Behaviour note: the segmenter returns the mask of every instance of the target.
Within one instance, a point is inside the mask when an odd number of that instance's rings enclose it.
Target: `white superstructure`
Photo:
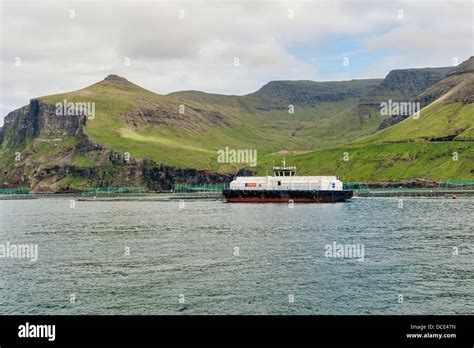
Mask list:
[[[274,176],[252,177],[236,177],[230,184],[230,189],[233,190],[329,190],[338,191],[343,190],[343,183],[335,176],[296,176],[296,167],[287,167],[284,160],[283,162],[283,167],[273,167]]]

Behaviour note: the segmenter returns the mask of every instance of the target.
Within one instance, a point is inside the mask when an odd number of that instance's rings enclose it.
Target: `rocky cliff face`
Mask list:
[[[86,123],[86,115],[63,115],[57,114],[55,105],[48,104],[38,99],[32,99],[29,105],[21,108],[10,113],[5,117],[3,129],[2,146],[15,146],[23,144],[27,138],[42,136],[48,137],[53,136],[68,136],[83,135],[83,128]]]
[[[450,67],[442,68],[403,69],[391,71],[380,85],[370,91],[367,95],[363,96],[359,102],[359,117],[363,119],[373,118],[375,114],[380,114],[380,103],[389,101],[406,103],[417,101],[417,96],[431,86],[443,79],[452,68]],[[378,129],[382,129],[401,121],[408,116],[404,115],[390,117],[382,123]]]
[[[471,58],[451,70],[444,79],[433,85],[418,96],[416,100],[420,100],[425,106],[444,95],[447,97],[448,102],[459,102],[465,104],[474,103],[474,57]],[[449,96],[445,94],[449,92]]]
[[[246,102],[255,106],[258,110],[287,109],[288,105],[313,106],[321,102],[331,102],[343,100],[347,98],[358,98],[364,95],[373,88],[381,83],[382,79],[369,79],[365,80],[356,80],[348,81],[326,82],[302,81],[274,81],[270,82],[254,93],[241,97]]]
[[[80,190],[86,187],[124,187],[137,186],[156,191],[170,190],[176,181],[191,183],[209,183],[227,181],[231,180],[229,176],[191,169],[185,170],[162,165],[146,159],[133,159],[123,153],[111,150],[89,138],[83,131],[88,119],[84,114],[68,115],[57,115],[55,105],[46,103],[40,99],[31,99],[30,104],[8,114],[5,119],[4,126],[0,128],[2,155],[0,163],[0,187],[29,187],[36,192],[70,192]],[[86,158],[94,163],[94,166],[85,167],[75,163],[77,158]]]
[[[107,151],[107,156],[110,161],[109,165],[101,165],[91,168],[83,168],[72,165],[55,165],[42,168],[35,172],[33,176],[27,178],[22,184],[29,184],[34,192],[74,192],[79,190],[75,187],[67,184],[63,185],[56,184],[63,178],[70,176],[83,179],[84,187],[140,187],[144,188],[148,191],[167,191],[171,190],[176,182],[183,182],[195,184],[212,183],[218,183],[231,180],[230,176],[215,174],[211,172],[194,170],[195,169],[178,169],[158,164],[148,160],[127,160],[119,153]],[[54,182],[50,182],[52,177],[59,179]]]
[[[443,68],[434,68],[416,69],[394,70],[389,73],[383,83],[381,84],[379,92],[383,92],[394,95],[394,97],[398,97],[398,96],[406,101],[412,100],[419,94],[445,77],[446,75],[452,68],[448,67]]]

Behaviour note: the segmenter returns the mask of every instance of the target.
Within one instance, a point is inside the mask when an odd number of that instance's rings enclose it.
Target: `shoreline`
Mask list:
[[[344,185],[349,185],[356,186],[360,189],[361,186],[365,189],[382,189],[386,188],[407,189],[436,189],[440,188],[440,185],[444,183],[465,181],[474,183],[474,178],[472,179],[451,179],[443,180],[421,179],[415,179],[391,181],[364,181],[352,182],[348,180],[343,181]],[[4,186],[0,188],[0,195],[2,195],[2,191],[7,191],[9,190],[16,191],[20,190],[25,191],[19,194],[34,194],[41,195],[46,194],[50,195],[65,194],[82,194],[87,189],[96,189],[93,187],[75,190],[41,191],[32,190],[26,187],[14,187]],[[137,187],[135,188],[143,189],[142,194],[173,194],[173,190],[145,190],[144,187]],[[210,183],[202,184],[211,186],[213,185],[226,184],[226,182],[220,182],[218,183]],[[454,189],[460,185],[451,184]],[[120,187],[109,187],[113,189]],[[467,184],[471,186],[474,184]]]
[[[89,202],[100,201],[105,201],[109,202],[116,201],[127,201],[146,202],[161,201],[165,202],[187,200],[225,200],[221,191],[209,191],[207,192],[192,192],[184,193],[162,192],[152,192],[144,193],[139,195],[135,194],[103,194],[94,196],[90,195],[82,195],[78,192],[56,193],[41,193],[19,194],[0,194],[0,200],[19,200],[38,199],[42,198],[49,199],[63,197],[69,197],[77,201]],[[455,199],[459,197],[474,197],[474,189],[463,190],[459,189],[433,188],[401,188],[354,189],[353,199],[363,198],[444,198]]]

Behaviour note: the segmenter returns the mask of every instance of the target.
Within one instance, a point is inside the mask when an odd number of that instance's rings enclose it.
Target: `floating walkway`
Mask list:
[[[222,194],[222,187],[225,187],[225,184],[220,184],[210,185],[204,184],[200,185],[182,184],[176,184],[170,193],[147,193],[145,189],[141,187],[107,187],[89,188],[84,191],[78,201],[158,201],[193,200],[200,199],[217,200],[221,198]]]
[[[204,193],[200,194],[196,193],[182,194],[158,193],[149,193],[139,196],[132,196],[126,195],[118,196],[110,196],[106,197],[102,196],[97,196],[87,197],[83,196],[77,199],[79,201],[88,201],[90,202],[95,201],[104,202],[123,201],[146,202],[159,202],[187,200],[222,200],[222,192],[215,192],[213,193]]]

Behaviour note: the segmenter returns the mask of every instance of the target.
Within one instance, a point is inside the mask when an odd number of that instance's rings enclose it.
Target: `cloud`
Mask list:
[[[96,1],[2,2],[0,121],[7,112],[26,104],[33,97],[78,89],[99,81],[112,72],[121,75],[136,83],[158,93],[192,89],[214,93],[243,94],[253,92],[269,81],[281,79],[330,80],[351,78],[382,77],[394,68],[449,65],[453,57],[463,60],[472,54],[472,3],[468,0],[445,3],[433,1],[395,1],[391,2],[326,0],[318,1],[240,1],[220,2],[208,0],[196,1],[164,1],[118,2]],[[354,64],[341,70],[341,57],[348,55]],[[20,58],[22,65],[15,65],[15,58]],[[403,10],[403,20],[399,18],[399,10]],[[234,60],[237,56],[240,65],[235,66]],[[298,53],[290,48],[298,46]]]

